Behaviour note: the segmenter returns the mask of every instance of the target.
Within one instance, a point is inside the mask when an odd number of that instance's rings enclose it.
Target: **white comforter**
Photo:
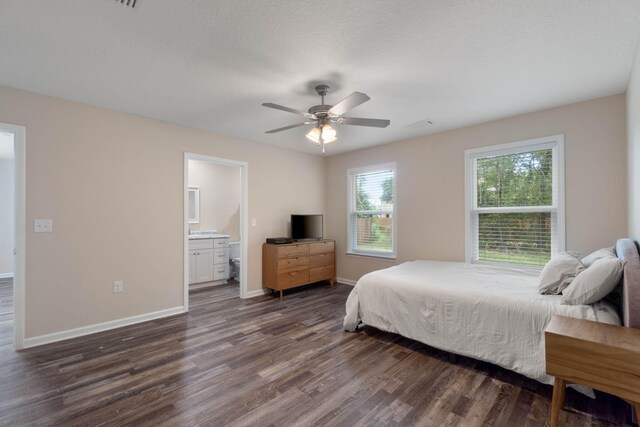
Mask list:
[[[545,383],[552,383],[552,378],[545,374],[544,347],[544,329],[554,314],[615,324],[621,324],[614,307],[602,301],[593,305],[569,306],[560,304],[560,296],[539,294],[537,290],[537,273],[517,269],[452,262],[428,261],[412,261],[386,269],[369,273],[361,278],[348,297],[344,322],[344,329],[354,331],[360,321],[376,328],[398,334],[450,352],[493,363]]]

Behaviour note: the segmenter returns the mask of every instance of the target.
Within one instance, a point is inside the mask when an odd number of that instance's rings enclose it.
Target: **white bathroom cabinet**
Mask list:
[[[198,239],[189,240],[189,284],[209,282],[214,282],[225,283],[229,277],[229,241],[228,237],[218,237],[214,238]]]
[[[214,253],[213,249],[199,249],[190,251],[189,256],[189,266],[190,268],[189,273],[190,279],[189,283],[200,283],[212,281],[214,280]]]

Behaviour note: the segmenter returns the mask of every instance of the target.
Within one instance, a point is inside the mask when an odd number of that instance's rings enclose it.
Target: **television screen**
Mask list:
[[[298,240],[303,239],[323,239],[323,215],[318,214],[316,215],[291,215],[291,229],[292,233],[291,237]]]

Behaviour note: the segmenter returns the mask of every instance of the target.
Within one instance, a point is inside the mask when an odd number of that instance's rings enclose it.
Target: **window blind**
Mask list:
[[[350,231],[350,250],[357,252],[374,253],[393,253],[393,244],[394,168],[386,168],[380,170],[352,173],[350,181],[351,188]]]
[[[517,152],[504,155],[488,155],[476,157],[473,162],[474,186],[472,215],[473,261],[480,261],[538,266],[543,266],[556,251],[557,243],[556,238],[558,227],[557,166],[554,161],[554,148]]]

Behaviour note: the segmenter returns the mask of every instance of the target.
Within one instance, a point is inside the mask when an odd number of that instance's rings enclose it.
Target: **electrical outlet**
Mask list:
[[[52,232],[52,220],[50,219],[38,219],[34,220],[34,232]]]
[[[122,293],[123,291],[123,281],[114,281],[113,284],[113,293]]]

